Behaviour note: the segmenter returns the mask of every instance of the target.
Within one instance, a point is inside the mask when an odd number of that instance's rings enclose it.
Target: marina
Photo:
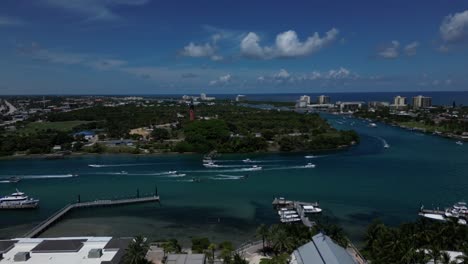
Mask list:
[[[420,210],[419,215],[426,218],[441,221],[454,221],[462,225],[466,225],[468,218],[468,210],[466,202],[459,202],[450,207],[444,210],[436,209],[431,210],[429,209],[424,209],[423,205]]]
[[[309,220],[306,214],[313,214],[322,212],[322,210],[319,206],[319,202],[312,202],[314,203],[288,200],[282,197],[274,199],[272,203],[275,210],[277,210],[280,217],[280,223],[286,223],[301,222],[307,227],[312,228],[315,223]]]

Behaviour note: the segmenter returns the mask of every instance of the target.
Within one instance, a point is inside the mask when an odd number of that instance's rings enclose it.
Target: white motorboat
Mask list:
[[[168,171],[167,174],[177,174],[177,171]]]
[[[262,167],[260,166],[254,165],[251,167],[244,170],[255,171],[262,170]]]
[[[254,161],[248,158],[241,161],[245,162],[243,163],[253,163]]]
[[[213,162],[207,162],[209,163],[204,163],[203,166],[205,166],[207,168],[217,168],[221,166],[219,165],[218,165]]]
[[[315,168],[316,166],[317,165],[310,163],[306,163],[308,164],[304,165],[304,168]]]
[[[11,195],[0,198],[0,209],[21,209],[36,208],[39,204],[39,200],[37,199],[31,198],[26,195],[18,190],[16,190],[16,192],[11,194]]]
[[[390,145],[386,143],[384,144],[384,148],[390,148]]]
[[[316,157],[313,155],[307,155],[303,157],[307,158],[305,159],[311,159]]]
[[[377,126],[378,125],[374,123],[370,123],[369,126],[369,127],[376,128]]]
[[[457,141],[456,144],[459,145],[463,145],[463,142],[459,141]]]
[[[317,206],[309,205],[304,205],[303,208],[304,212],[307,213],[318,213],[322,212],[322,209]]]

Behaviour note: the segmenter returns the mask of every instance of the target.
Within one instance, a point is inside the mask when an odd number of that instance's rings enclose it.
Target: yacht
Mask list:
[[[20,190],[16,190],[16,192],[11,194],[12,195],[1,197],[0,200],[0,209],[20,209],[35,208],[39,205],[39,201],[38,199],[30,198],[24,193],[19,191]]]
[[[316,165],[311,163],[307,163],[304,167],[305,168],[315,168],[316,166]]]
[[[459,141],[457,141],[456,144],[459,145],[463,145],[463,142]]]
[[[219,165],[218,165],[211,161],[212,162],[205,163],[202,165],[208,168],[217,168],[221,166]]]
[[[468,211],[467,204],[464,202],[458,202],[450,208],[447,208],[444,215],[447,217],[456,217],[454,218],[467,217],[468,215]]]

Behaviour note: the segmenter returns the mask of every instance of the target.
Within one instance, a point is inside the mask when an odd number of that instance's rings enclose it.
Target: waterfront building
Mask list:
[[[394,98],[394,102],[392,106],[398,109],[399,108],[403,108],[407,106],[407,98],[405,97],[399,96],[399,95],[395,97]]]
[[[300,108],[304,108],[308,106],[310,103],[310,96],[304,95],[302,97],[301,95],[299,99],[296,103],[296,107]]]
[[[432,106],[432,99],[431,97],[427,97],[420,95],[413,97],[413,108],[417,109],[418,108],[427,108]]]
[[[17,238],[9,240],[0,240],[0,264],[13,263],[19,263],[40,264],[44,263],[57,264],[71,263],[82,264],[117,264],[123,262],[123,257],[128,246],[132,240],[131,238],[93,237],[59,237],[57,238]]]
[[[291,256],[289,264],[355,264],[359,263],[350,255],[346,249],[342,247],[337,244],[329,237],[321,233],[320,233],[312,237],[312,241],[308,243],[303,245],[294,251]]]
[[[201,93],[200,95],[200,99],[203,101],[211,101],[215,100],[215,97],[208,97],[205,93]]]
[[[329,96],[321,95],[319,97],[318,95],[317,102],[319,104],[330,104],[331,101]]]
[[[389,107],[390,105],[390,103],[389,102],[377,101],[370,101],[369,103],[368,101],[368,106],[373,108],[384,107]]]
[[[360,109],[364,103],[359,101],[357,102],[337,102],[336,104],[339,108],[341,113],[342,112],[353,112]]]

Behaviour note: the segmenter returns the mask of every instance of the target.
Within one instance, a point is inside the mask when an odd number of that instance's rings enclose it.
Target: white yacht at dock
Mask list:
[[[0,200],[0,209],[25,209],[34,208],[38,207],[39,203],[38,199],[31,198],[26,195],[18,190],[15,191],[17,192],[10,194],[12,195],[1,197]]]

